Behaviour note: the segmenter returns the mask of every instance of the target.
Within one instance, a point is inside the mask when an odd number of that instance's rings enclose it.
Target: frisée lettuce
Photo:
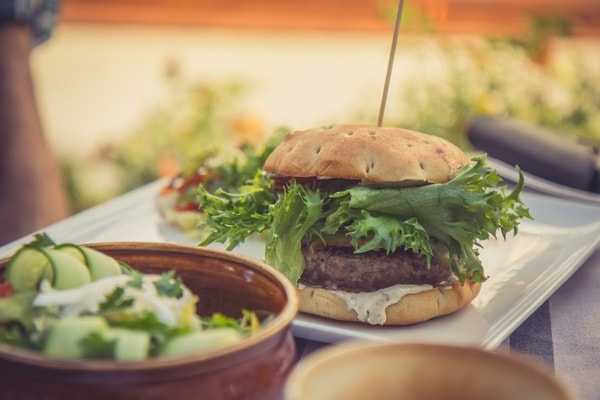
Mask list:
[[[265,251],[265,262],[278,268],[293,282],[297,283],[304,269],[304,261],[300,251],[303,244],[317,239],[325,243],[333,237],[347,237],[358,254],[379,248],[391,253],[401,249],[423,254],[430,260],[434,255],[430,240],[434,238],[445,243],[449,251],[451,268],[462,283],[467,277],[476,282],[485,282],[486,277],[478,256],[482,241],[500,234],[504,237],[510,232],[516,233],[521,218],[532,218],[519,196],[524,186],[524,178],[519,169],[519,181],[509,194],[505,186],[498,186],[502,179],[486,165],[486,155],[475,156],[450,182],[412,187],[380,188],[358,185],[327,188],[322,182],[311,186],[301,185],[292,178],[282,193],[277,195],[272,182],[263,174],[258,173],[235,193],[221,191],[211,195],[200,186],[198,196],[207,217],[206,223],[212,232],[200,245],[216,242],[227,243],[231,250],[251,234],[270,229]]]

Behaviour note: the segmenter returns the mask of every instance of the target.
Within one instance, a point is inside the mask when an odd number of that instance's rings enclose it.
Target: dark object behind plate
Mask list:
[[[509,164],[517,165],[524,171],[550,181],[566,186],[596,193],[600,193],[600,184],[598,174],[599,165],[598,158],[594,148],[538,126],[528,124],[509,118],[482,116],[473,119],[468,127],[467,134],[472,145],[478,150],[485,152],[490,156]]]

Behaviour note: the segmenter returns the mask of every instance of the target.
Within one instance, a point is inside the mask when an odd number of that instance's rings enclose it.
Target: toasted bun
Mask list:
[[[399,301],[386,308],[386,321],[383,325],[405,325],[419,323],[440,316],[452,313],[465,307],[477,296],[480,290],[481,284],[467,280],[464,285],[457,283],[451,286],[440,287],[414,294],[408,294]],[[300,303],[299,310],[302,312],[340,321],[360,322],[356,312],[350,308],[342,298],[333,290],[304,286],[298,289]]]
[[[393,183],[403,185],[426,183],[443,183],[452,179],[461,168],[469,162],[468,158],[462,150],[453,144],[441,138],[414,131],[392,127],[379,127],[355,125],[335,125],[290,133],[280,145],[273,151],[264,164],[264,170],[281,176],[349,179],[380,183]]]

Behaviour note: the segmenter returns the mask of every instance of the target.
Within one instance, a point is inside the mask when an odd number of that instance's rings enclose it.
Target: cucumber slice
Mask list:
[[[84,246],[80,246],[73,244],[62,244],[55,247],[55,249],[77,256],[88,268],[93,282],[104,277],[109,276],[120,275],[122,272],[119,264],[117,260],[99,251]]]
[[[10,296],[0,298],[0,325],[17,321],[27,330],[29,330],[33,328],[35,312],[34,311],[33,301],[37,293],[33,291],[28,292],[16,293]]]
[[[15,292],[37,291],[39,284],[42,279],[53,280],[53,270],[46,255],[41,249],[34,247],[29,247],[25,246],[18,249],[8,262],[5,273],[5,278],[6,282],[10,283]]]
[[[58,358],[82,358],[84,355],[82,348],[79,344],[83,338],[92,333],[97,332],[102,334],[109,329],[107,323],[102,317],[96,316],[87,316],[83,317],[58,319],[50,329],[43,347],[43,352],[46,356]]]
[[[117,260],[97,250],[81,246],[80,249],[83,253],[92,278],[94,281],[107,276],[121,275],[121,269]]]
[[[164,356],[173,356],[205,352],[228,346],[238,342],[242,339],[242,335],[236,330],[232,328],[215,328],[174,337],[166,343],[161,350],[160,354]]]
[[[75,257],[63,251],[53,249],[43,248],[40,250],[45,254],[53,269],[54,270],[53,287],[59,290],[63,290],[75,288],[91,282],[91,277],[86,265],[82,263]]]
[[[80,246],[74,245],[76,244],[67,243],[65,244],[60,244],[54,247],[54,249],[62,251],[76,258],[82,263],[86,263],[86,261],[83,252],[80,250]]]
[[[120,328],[111,328],[105,333],[105,337],[110,340],[115,340],[114,356],[117,361],[138,361],[146,359],[148,357],[150,346],[150,335],[146,332],[135,330],[131,330]]]

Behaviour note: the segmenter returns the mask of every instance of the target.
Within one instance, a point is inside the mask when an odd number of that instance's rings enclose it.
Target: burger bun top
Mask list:
[[[470,161],[460,148],[443,138],[415,131],[393,127],[378,127],[363,125],[333,125],[294,132],[287,135],[284,140],[270,155],[266,160],[263,169],[267,172],[280,176],[306,178],[359,180],[364,182],[392,184],[400,186],[409,186],[430,183],[444,183],[452,179],[461,168]]]

